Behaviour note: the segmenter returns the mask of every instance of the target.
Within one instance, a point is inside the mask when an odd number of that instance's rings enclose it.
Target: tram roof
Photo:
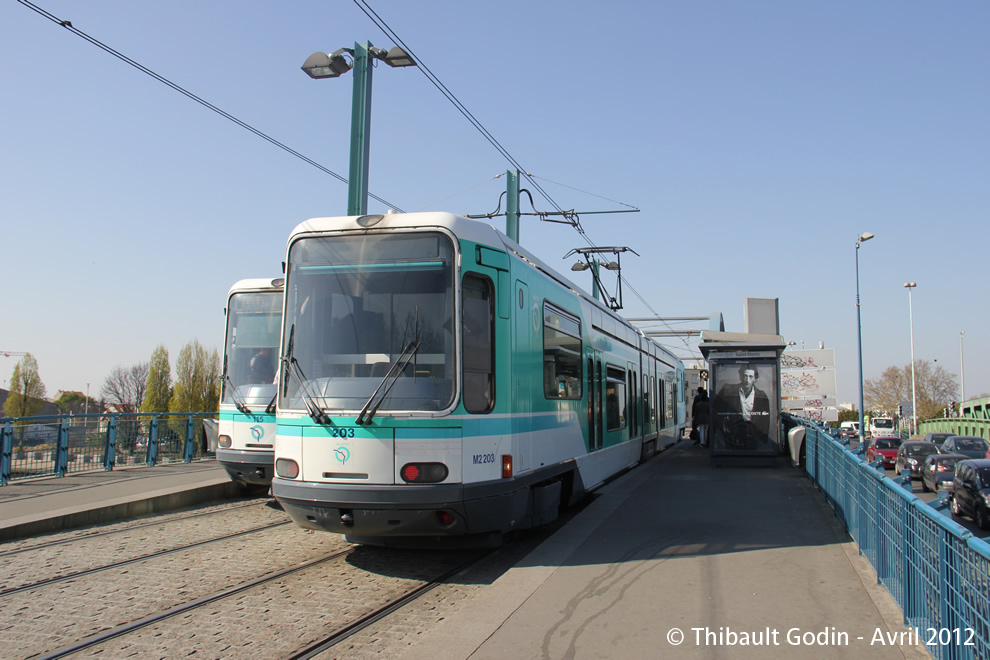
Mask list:
[[[322,217],[309,219],[296,226],[290,234],[289,244],[299,235],[332,231],[359,231],[372,228],[377,230],[392,229],[442,227],[451,231],[457,237],[488,245],[499,245],[502,241],[498,232],[492,225],[446,212],[420,212],[416,213],[392,213],[357,216]]]
[[[281,289],[284,285],[284,278],[280,276],[276,278],[252,278],[242,279],[234,283],[228,292],[228,298],[236,292],[253,291],[262,291],[276,289]]]

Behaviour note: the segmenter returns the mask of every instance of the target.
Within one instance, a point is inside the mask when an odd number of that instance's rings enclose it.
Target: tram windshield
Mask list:
[[[267,292],[238,292],[233,294],[228,303],[226,339],[224,358],[225,369],[222,387],[223,393],[222,402],[226,404],[239,404],[253,409],[267,406],[275,396],[274,382],[277,370],[277,359],[282,312],[282,290]]]
[[[282,372],[281,407],[288,409],[308,409],[315,405],[325,412],[360,412],[377,390],[382,398],[378,411],[439,411],[451,405],[454,391],[453,272],[454,247],[444,234],[432,233],[312,237],[299,239],[290,247],[286,295],[285,342],[282,356],[290,358]]]

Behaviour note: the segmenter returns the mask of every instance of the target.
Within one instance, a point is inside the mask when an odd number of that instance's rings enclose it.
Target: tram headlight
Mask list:
[[[444,481],[447,477],[449,473],[447,466],[441,463],[408,463],[401,468],[400,475],[403,480],[408,483],[438,483]]]
[[[230,448],[232,443],[231,437],[227,435],[219,435],[218,441],[219,447],[224,448]]]
[[[297,462],[291,459],[280,458],[275,461],[275,467],[276,473],[279,477],[293,479],[299,476],[299,466]]]

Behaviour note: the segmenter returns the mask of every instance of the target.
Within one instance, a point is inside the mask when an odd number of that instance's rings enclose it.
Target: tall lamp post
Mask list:
[[[348,203],[348,215],[367,215],[368,180],[370,145],[370,123],[373,59],[378,59],[393,67],[417,66],[415,62],[402,48],[397,46],[387,51],[374,47],[368,42],[354,44],[354,49],[342,48],[329,54],[321,52],[313,53],[301,67],[311,78],[317,79],[338,77],[353,68],[354,78],[352,105]],[[343,53],[348,53],[352,59],[348,62]]]
[[[963,349],[963,342],[965,331],[960,331],[960,349],[961,383],[961,402],[966,401],[965,388],[964,354]]]
[[[860,302],[859,271],[859,250],[862,243],[875,237],[873,233],[866,232],[858,237],[856,244],[856,298],[857,320],[857,334],[859,377],[858,385],[859,389],[859,435],[861,444],[865,434],[864,421],[863,365],[862,338]]]
[[[908,289],[909,295],[910,342],[911,350],[911,366],[912,388],[912,412],[913,434],[917,434],[916,394],[915,360],[914,353],[913,324],[913,298],[912,294],[913,290],[916,286],[915,282],[904,283],[904,287]]]

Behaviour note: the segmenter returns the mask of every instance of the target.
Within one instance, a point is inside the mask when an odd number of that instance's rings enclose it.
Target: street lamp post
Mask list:
[[[859,433],[861,443],[865,435],[864,420],[863,367],[862,336],[860,301],[859,272],[859,250],[862,243],[873,238],[874,234],[866,232],[858,237],[856,244],[856,298],[857,320],[857,336],[859,375],[858,387],[859,389]]]
[[[912,294],[913,290],[916,286],[915,282],[904,283],[904,287],[908,289],[909,295],[910,342],[911,350],[911,366],[912,388],[912,412],[913,434],[917,434],[916,390],[915,365],[914,349],[913,326],[913,298]]]
[[[342,48],[329,54],[320,51],[312,54],[301,67],[313,79],[335,78],[353,68],[354,78],[352,105],[348,205],[348,215],[367,215],[368,182],[370,143],[370,123],[373,59],[378,59],[393,67],[417,66],[415,62],[401,47],[394,47],[388,51],[373,47],[370,42],[356,43],[353,49]],[[343,53],[349,53],[352,59],[349,63]]]
[[[965,388],[964,354],[963,349],[963,342],[965,331],[960,331],[960,356],[961,378],[961,402],[966,401]]]

